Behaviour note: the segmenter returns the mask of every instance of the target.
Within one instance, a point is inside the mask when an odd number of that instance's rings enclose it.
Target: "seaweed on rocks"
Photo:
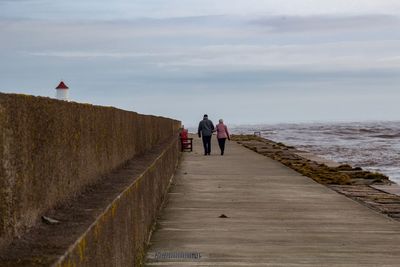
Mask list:
[[[363,170],[359,167],[355,168],[347,164],[344,164],[337,167],[331,167],[305,158],[297,154],[301,152],[294,147],[272,141],[258,136],[250,135],[233,135],[232,140],[236,141],[245,147],[258,153],[278,161],[290,168],[300,173],[305,176],[309,177],[321,184],[336,185],[343,185],[362,184],[366,185],[377,184],[390,184],[389,178],[383,174],[370,172]]]

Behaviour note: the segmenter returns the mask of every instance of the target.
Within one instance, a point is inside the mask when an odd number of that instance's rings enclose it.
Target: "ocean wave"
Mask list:
[[[380,138],[389,139],[393,139],[400,138],[400,133],[398,134],[389,134],[373,135],[372,137]]]

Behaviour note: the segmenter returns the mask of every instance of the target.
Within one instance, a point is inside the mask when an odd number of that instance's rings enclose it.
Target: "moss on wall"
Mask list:
[[[142,115],[109,107],[104,107],[60,101],[47,98],[9,94],[0,94],[0,245],[21,234],[34,223],[43,212],[60,204],[80,193],[87,186],[96,182],[105,174],[120,166],[136,155],[142,154],[161,142],[176,134],[180,125],[180,121],[159,117]]]

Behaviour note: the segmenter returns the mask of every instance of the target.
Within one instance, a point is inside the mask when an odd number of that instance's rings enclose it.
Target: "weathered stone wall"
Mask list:
[[[102,107],[85,104],[72,103],[45,98],[10,94],[0,94],[0,245],[21,234],[28,228],[34,224],[42,213],[64,202],[78,194],[87,186],[96,182],[105,174],[120,166],[133,157],[149,150],[154,146],[176,134],[180,125],[178,121],[160,117],[142,115],[109,107]]]
[[[152,226],[155,221],[168,187],[170,180],[174,173],[178,161],[180,144],[177,138],[162,151],[158,158],[148,166],[131,185],[126,188],[119,196],[112,201],[108,207],[95,221],[91,226],[59,260],[52,266],[61,267],[77,266],[81,267],[104,266],[142,266],[144,259],[144,253]]]

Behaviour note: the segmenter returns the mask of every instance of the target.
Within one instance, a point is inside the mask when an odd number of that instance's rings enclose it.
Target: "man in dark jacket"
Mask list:
[[[208,119],[208,115],[206,114],[205,114],[202,121],[200,121],[198,129],[198,134],[199,138],[202,137],[203,144],[204,148],[204,155],[210,155],[211,151],[211,138],[214,131],[214,125],[212,121]]]

